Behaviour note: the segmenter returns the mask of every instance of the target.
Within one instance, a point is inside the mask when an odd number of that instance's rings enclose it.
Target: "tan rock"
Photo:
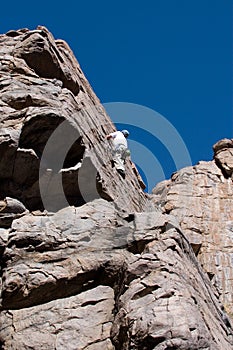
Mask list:
[[[233,269],[232,263],[233,241],[232,233],[233,221],[233,186],[231,177],[225,177],[226,165],[227,163],[229,168],[233,157],[231,153],[232,148],[225,149],[225,147],[233,144],[230,140],[225,140],[216,144],[213,148],[218,152],[216,157],[221,155],[222,166],[219,168],[215,161],[205,162],[200,162],[195,166],[183,169],[174,174],[169,183],[165,183],[161,205],[165,211],[175,216],[187,236],[205,271],[207,271],[213,284],[217,289],[221,300],[230,314],[233,315],[233,287],[232,283]],[[156,205],[160,201],[156,195]],[[157,193],[156,187],[153,193]]]
[[[79,205],[97,198],[103,198],[114,202],[123,209],[140,211],[147,204],[147,198],[143,191],[143,183],[137,170],[128,159],[127,168],[127,175],[124,181],[111,165],[111,156],[106,136],[109,132],[114,130],[114,126],[91,88],[69,46],[63,40],[55,40],[51,33],[44,27],[40,26],[35,30],[22,30],[10,32],[1,36],[0,45],[0,81],[1,116],[0,121],[0,190],[2,199],[7,196],[19,199],[30,210],[42,210],[46,206],[48,211],[55,211],[67,205]],[[43,152],[52,135],[65,120],[61,133],[62,137],[58,135],[49,151],[43,157]],[[45,189],[41,193],[41,185],[38,180],[46,175],[47,169],[51,170],[49,181],[42,179]],[[73,168],[80,163],[82,167],[72,172],[61,172],[65,168]],[[45,197],[42,204],[41,194]]]
[[[222,169],[223,173],[224,176],[233,178],[232,173],[233,175],[233,139],[223,139],[216,143],[213,147],[214,153],[214,157],[217,165]]]
[[[156,210],[152,212],[136,213],[126,216],[124,212],[119,212],[113,204],[102,199],[91,202],[79,208],[67,207],[50,216],[27,214],[22,218],[13,221],[12,229],[6,237],[3,258],[5,265],[3,272],[2,295],[2,324],[6,325],[0,330],[0,338],[5,346],[13,349],[29,347],[29,340],[31,335],[31,347],[35,349],[40,345],[42,349],[62,348],[69,338],[69,349],[94,349],[94,345],[103,345],[107,348],[142,349],[153,345],[160,349],[170,346],[177,346],[184,349],[217,348],[231,349],[231,324],[226,325],[221,306],[208,277],[204,273],[193,252],[185,235],[171,217]]]
[[[63,40],[55,40],[47,28],[39,26],[36,30],[23,29],[0,35],[0,248],[1,268],[0,281],[1,297],[0,348],[7,350],[32,349],[124,350],[169,349],[198,350],[231,350],[233,345],[232,323],[229,317],[232,307],[232,195],[232,140],[223,140],[215,145],[215,160],[183,169],[156,187],[151,196],[143,193],[144,185],[135,165],[128,159],[126,166],[126,177],[124,181],[111,165],[111,154],[105,136],[114,130],[114,126],[91,88],[69,46]]]
[[[114,348],[110,339],[110,332],[113,318],[114,298],[113,290],[109,287],[105,286],[99,286],[95,288],[82,293],[78,295],[63,299],[55,300],[45,304],[19,310],[12,310],[2,314],[1,321],[4,326],[1,332],[1,338],[4,338],[4,345],[5,349],[41,349],[45,350],[82,349],[100,349],[101,345],[105,349],[113,350]]]

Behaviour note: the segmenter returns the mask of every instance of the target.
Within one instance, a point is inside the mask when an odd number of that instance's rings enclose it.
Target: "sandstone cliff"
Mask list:
[[[232,264],[233,244],[232,186],[233,172],[233,140],[221,140],[214,145],[214,158],[209,162],[203,162],[175,173],[171,179],[157,185],[151,195],[144,194],[142,181],[134,165],[128,159],[126,180],[122,178],[111,165],[111,156],[105,136],[115,128],[100,102],[92,90],[71,50],[63,40],[55,40],[47,28],[40,27],[32,31],[25,29],[9,32],[0,36],[0,228],[1,288],[0,349],[92,350],[105,349],[127,350],[216,349],[229,350],[233,348],[232,318],[233,306]]]

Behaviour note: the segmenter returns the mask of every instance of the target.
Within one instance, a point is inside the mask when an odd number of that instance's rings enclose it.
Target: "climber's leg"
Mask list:
[[[125,148],[122,146],[120,146],[114,151],[113,158],[114,165],[116,169],[121,175],[125,175],[125,167],[124,165],[125,161],[123,157],[124,151],[125,153]]]

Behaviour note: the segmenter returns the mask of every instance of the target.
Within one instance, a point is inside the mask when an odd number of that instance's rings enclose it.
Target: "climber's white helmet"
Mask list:
[[[127,130],[123,130],[121,131],[126,138],[129,136],[129,131]]]

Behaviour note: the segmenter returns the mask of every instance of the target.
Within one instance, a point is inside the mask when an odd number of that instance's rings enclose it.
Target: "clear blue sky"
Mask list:
[[[127,102],[146,106],[160,113],[176,128],[188,148],[193,165],[200,160],[212,160],[212,145],[220,139],[233,137],[232,100],[232,60],[233,56],[232,43],[233,13],[231,0],[158,0],[78,1],[57,2],[40,0],[40,2],[22,1],[1,3],[1,33],[14,29],[24,28],[35,29],[37,25],[44,25],[51,31],[55,39],[64,39],[69,44],[94,90],[102,103],[111,102]],[[167,155],[160,152],[161,146],[155,146],[153,151],[164,166],[165,176],[169,178],[174,166]]]

